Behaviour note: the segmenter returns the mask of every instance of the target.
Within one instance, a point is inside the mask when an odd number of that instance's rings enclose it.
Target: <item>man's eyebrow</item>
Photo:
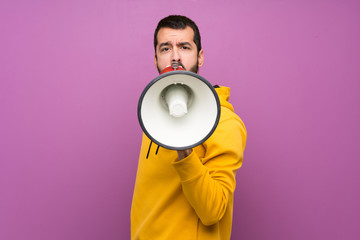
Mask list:
[[[171,45],[170,41],[162,43],[159,45],[159,49],[160,48],[164,46],[168,46]]]
[[[191,43],[189,42],[180,42],[176,45],[181,46],[187,45],[191,46]]]
[[[159,45],[159,49],[160,48],[164,46],[168,46],[173,44],[169,41],[168,42],[164,42]],[[180,42],[176,44],[179,46],[184,46],[186,45],[191,46],[191,43],[189,42]]]

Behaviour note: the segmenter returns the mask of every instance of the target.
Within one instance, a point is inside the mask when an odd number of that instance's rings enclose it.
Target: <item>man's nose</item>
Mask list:
[[[176,48],[174,49],[173,49],[172,53],[172,57],[171,61],[177,61],[177,62],[181,61],[181,57],[179,52],[177,48]]]

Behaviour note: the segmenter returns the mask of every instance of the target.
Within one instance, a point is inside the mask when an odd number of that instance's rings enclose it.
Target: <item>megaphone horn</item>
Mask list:
[[[209,138],[216,128],[218,124],[220,116],[220,104],[218,96],[215,90],[212,86],[206,79],[195,73],[183,70],[180,66],[175,72],[171,65],[148,84],[143,91],[138,102],[138,119],[141,127],[145,134],[155,143],[165,148],[175,150],[183,150],[192,148],[199,145]]]

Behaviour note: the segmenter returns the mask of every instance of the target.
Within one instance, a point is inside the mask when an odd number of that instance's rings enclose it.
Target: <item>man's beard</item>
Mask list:
[[[187,71],[189,71],[197,74],[199,69],[198,64],[198,60],[197,58],[197,63],[188,70],[180,63],[182,62],[179,62],[179,66],[181,66]],[[161,71],[159,68],[159,67],[157,63],[157,69],[160,74]]]

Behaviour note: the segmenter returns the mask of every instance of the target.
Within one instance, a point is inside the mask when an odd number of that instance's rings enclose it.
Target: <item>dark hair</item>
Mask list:
[[[155,31],[154,36],[154,43],[155,53],[156,51],[156,47],[158,43],[157,36],[160,29],[165,27],[173,29],[185,29],[187,25],[188,26],[192,28],[194,32],[194,37],[193,41],[196,43],[198,54],[202,48],[201,47],[201,38],[199,30],[195,22],[188,18],[184,16],[178,15],[171,15],[167,17],[166,17],[159,21],[159,22]]]

